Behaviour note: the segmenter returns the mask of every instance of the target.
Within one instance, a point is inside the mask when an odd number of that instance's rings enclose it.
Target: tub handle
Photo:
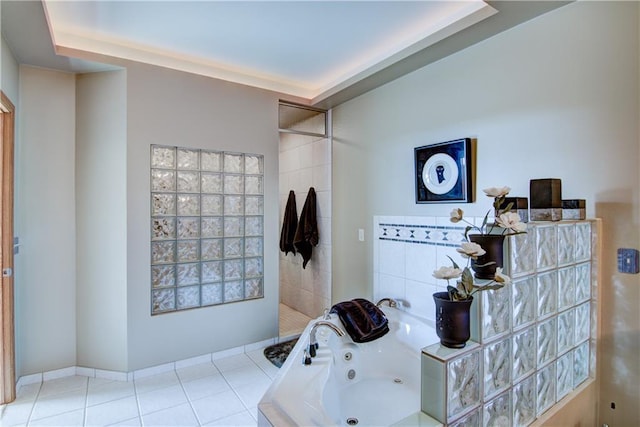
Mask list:
[[[311,365],[312,361],[310,356],[306,349],[305,348],[303,355],[303,359],[302,361],[303,365]]]
[[[311,358],[316,357],[316,350],[317,350],[319,346],[318,343],[310,343],[308,349],[308,353],[306,352]]]

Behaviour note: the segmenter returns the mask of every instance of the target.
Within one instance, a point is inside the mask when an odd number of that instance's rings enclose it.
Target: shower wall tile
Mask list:
[[[316,318],[330,305],[331,285],[331,167],[331,141],[326,138],[319,138],[293,134],[281,134],[280,145],[279,180],[280,218],[282,218],[290,189],[295,191],[298,213],[300,213],[305,201],[309,187],[313,186],[316,192],[319,239],[319,244],[314,248],[312,260],[303,270],[301,256],[290,254],[279,256],[281,289],[281,301],[312,318]],[[245,156],[245,193],[247,197],[255,197],[246,202],[247,208],[245,214],[248,219],[253,211],[262,211],[264,207],[264,195],[259,191],[254,191],[254,185],[260,186],[259,182],[252,181],[253,175],[263,168],[262,162],[258,163],[253,159]],[[254,253],[263,254],[262,242],[248,242],[244,243],[247,256]],[[252,229],[247,222],[244,230],[248,237],[252,235]],[[367,242],[373,236],[365,235]],[[367,234],[370,227],[366,227]]]

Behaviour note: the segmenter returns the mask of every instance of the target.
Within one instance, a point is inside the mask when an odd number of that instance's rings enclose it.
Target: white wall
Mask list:
[[[279,219],[278,214],[278,96],[273,93],[161,68],[127,63],[127,253],[129,370],[199,355],[277,337]],[[264,221],[264,298],[223,305],[154,316],[150,315],[150,148],[151,144],[170,145],[251,153],[264,155]]]
[[[319,241],[317,246],[313,248],[311,260],[303,270],[301,255],[280,252],[280,301],[312,318],[319,316],[325,308],[330,308],[331,304],[331,156],[331,144],[328,138],[282,133],[280,137],[279,187],[280,213],[280,228],[290,189],[295,192],[297,212],[300,217],[310,187],[314,187],[316,194]]]
[[[127,185],[126,160],[127,139],[126,134],[126,71],[116,71],[78,75],[76,82],[76,186],[77,276],[76,280],[77,300],[77,365],[119,371],[127,371],[127,289],[126,270],[127,266],[126,189]]]
[[[75,190],[75,76],[71,74],[20,66],[20,93],[18,130],[20,137],[17,143],[20,154],[16,168],[16,216],[20,218],[16,223],[15,233],[20,239],[20,254],[15,259],[16,306],[15,311],[18,376],[76,365],[76,343],[75,278],[76,270]]]
[[[638,187],[639,132],[638,127],[639,60],[638,9],[637,2],[576,2],[523,24],[334,108],[333,176],[334,190],[333,301],[359,296],[372,297],[372,258],[371,229],[374,215],[447,216],[453,205],[416,205],[415,198],[413,147],[465,137],[477,137],[477,203],[465,207],[470,215],[482,216],[491,203],[480,191],[488,186],[509,185],[514,196],[528,196],[529,179],[555,177],[562,179],[564,198],[586,198],[588,217],[603,217],[603,272],[605,295],[601,345],[611,353],[602,357],[601,394],[603,405],[616,400],[618,409],[614,412],[601,410],[601,421],[632,426],[640,420],[636,404],[640,397],[640,390],[631,386],[639,383],[640,363],[636,352],[640,334],[638,276],[620,274],[615,271],[617,247],[638,247],[639,192]],[[365,228],[368,241],[363,244],[356,239],[356,228]]]

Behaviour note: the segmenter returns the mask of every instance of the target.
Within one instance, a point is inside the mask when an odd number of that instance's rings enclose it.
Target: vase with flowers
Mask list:
[[[463,348],[470,337],[470,310],[474,294],[480,291],[500,289],[511,282],[510,277],[502,273],[502,268],[496,268],[494,276],[490,282],[480,285],[475,283],[473,275],[470,270],[469,263],[478,257],[478,253],[482,253],[482,249],[477,243],[469,242],[464,242],[455,250],[468,260],[463,270],[450,258],[452,265],[441,267],[433,272],[433,276],[438,279],[447,280],[447,292],[438,292],[433,294],[434,301],[436,306],[436,331],[442,345],[452,348]],[[450,285],[450,280],[456,280],[456,286]]]
[[[434,278],[447,280],[447,291],[432,294],[436,305],[436,330],[442,345],[453,348],[463,348],[470,337],[470,310],[474,294],[480,291],[500,289],[510,282],[510,278],[502,273],[503,261],[503,243],[506,236],[526,233],[526,224],[521,222],[519,214],[511,212],[512,202],[503,207],[506,197],[510,191],[509,187],[491,188],[483,189],[487,197],[494,197],[493,208],[496,216],[495,221],[489,224],[490,209],[486,214],[480,226],[473,224],[465,219],[462,209],[453,209],[449,219],[454,223],[463,222],[467,224],[464,234],[465,240],[456,251],[467,260],[467,265],[462,269],[450,258],[452,265],[441,267],[433,273]],[[489,280],[482,284],[475,283],[475,279]],[[456,280],[455,287],[450,284],[450,280]],[[471,274],[471,268],[475,273]]]
[[[451,210],[450,219],[453,223],[463,222],[467,224],[464,234],[466,240],[478,244],[480,249],[471,262],[471,266],[475,273],[476,278],[489,280],[493,279],[497,268],[503,267],[503,251],[504,237],[518,234],[526,233],[526,224],[522,222],[520,216],[511,210],[513,203],[509,203],[503,207],[505,200],[511,189],[507,187],[492,187],[483,190],[486,195],[494,198],[493,207],[495,214],[495,222],[488,224],[491,209],[487,212],[480,226],[471,223],[465,219],[463,210],[458,208]]]

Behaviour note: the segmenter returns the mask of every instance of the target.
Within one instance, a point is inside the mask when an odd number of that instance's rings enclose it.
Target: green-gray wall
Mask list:
[[[19,223],[15,234],[21,237],[21,253],[16,259],[18,376],[74,366],[126,372],[270,339],[277,336],[278,294],[278,97],[275,93],[137,63],[124,63],[122,71],[78,75],[23,66],[20,70],[20,137],[16,145],[22,153],[16,167]],[[150,215],[149,156],[151,144],[158,144],[263,154],[265,170],[264,298],[249,301],[155,316],[150,315]]]
[[[274,93],[166,69],[138,64],[127,64],[127,253],[129,370],[136,369],[260,341],[277,336],[278,296],[278,244],[279,232],[278,209],[278,96]],[[264,155],[265,178],[264,185],[265,204],[264,269],[265,298],[150,317],[150,246],[149,157],[151,144],[157,144],[252,153]]]
[[[639,71],[638,2],[577,2],[535,19],[410,74],[335,108],[334,112],[333,183],[333,300],[337,301],[357,296],[372,297],[372,221],[374,215],[419,216],[447,216],[453,207],[461,207],[471,215],[482,216],[491,205],[480,189],[492,186],[511,186],[513,196],[528,196],[530,178],[561,177],[563,198],[586,198],[589,217],[603,217],[603,305],[601,360],[601,402],[616,401],[619,409],[615,415],[601,410],[602,421],[627,426],[639,422],[637,403],[640,398],[640,359],[637,354],[640,320],[638,312],[640,282],[637,275],[618,274],[615,269],[617,247],[638,247],[640,210],[639,199]],[[415,199],[413,147],[460,138],[477,138],[476,204],[417,205]],[[357,228],[365,228],[367,243],[357,241]]]

